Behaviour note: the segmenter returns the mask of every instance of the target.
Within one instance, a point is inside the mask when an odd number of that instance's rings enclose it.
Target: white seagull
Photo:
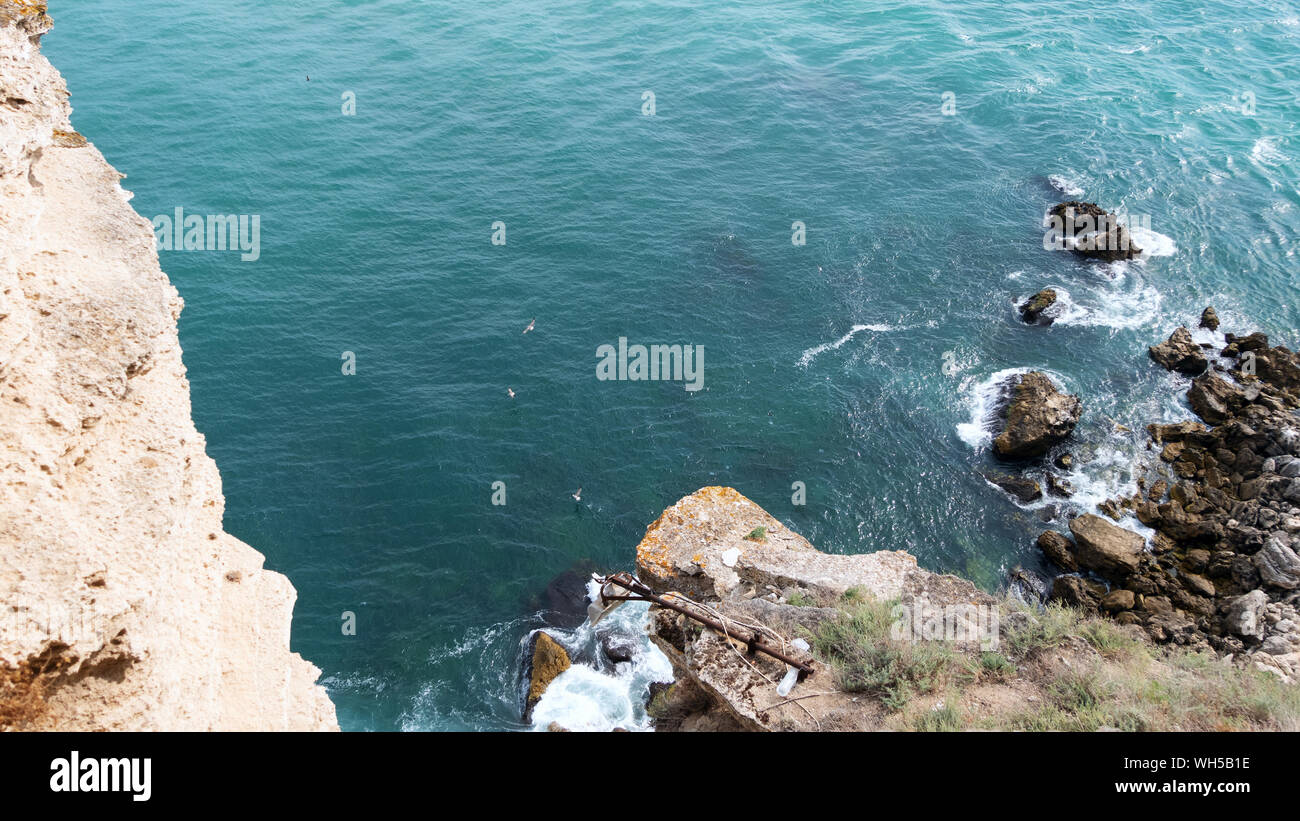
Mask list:
[[[515,393],[512,388],[508,387],[507,390],[508,395],[511,399],[515,398]]]
[[[527,327],[523,330],[522,334],[526,334],[534,329],[535,325],[535,318],[530,321]]]
[[[581,494],[582,489],[581,487],[572,495],[575,501],[581,501],[580,493]]]

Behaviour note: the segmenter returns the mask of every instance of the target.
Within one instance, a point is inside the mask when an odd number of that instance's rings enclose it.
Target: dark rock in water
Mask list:
[[[1063,470],[1069,470],[1073,467],[1074,457],[1070,452],[1066,451],[1059,454],[1055,459],[1053,463],[1055,466]]]
[[[574,570],[568,570],[552,579],[545,590],[544,617],[547,623],[553,626],[569,629],[579,626],[586,620],[588,603],[587,594],[587,585],[588,577]]]
[[[529,721],[533,710],[549,685],[563,672],[572,665],[568,652],[548,634],[542,631],[536,631],[530,638],[523,675],[527,685],[523,715],[524,721]]]
[[[1078,397],[1060,392],[1045,373],[1033,371],[1018,377],[1011,400],[1004,410],[1005,423],[1001,433],[994,440],[994,452],[1001,458],[1008,460],[1021,460],[1042,456],[1054,445],[1068,437],[1075,427],[1081,413],[1081,402]]]
[[[1221,352],[1222,356],[1235,357],[1243,353],[1264,350],[1268,348],[1268,336],[1261,332],[1255,332],[1243,337],[1237,337],[1231,334],[1224,334],[1228,343]]]
[[[1220,322],[1215,309],[1211,306],[1207,306],[1202,313],[1200,319],[1199,326],[1215,332],[1219,328]]]
[[[1148,348],[1150,358],[1167,369],[1194,376],[1204,372],[1208,365],[1208,361],[1200,346],[1196,344],[1186,327],[1178,327],[1166,342]]]
[[[1084,514],[1070,521],[1069,527],[1077,545],[1075,557],[1080,567],[1096,571],[1109,578],[1124,578],[1138,569],[1144,552],[1145,540],[1138,534],[1117,526],[1094,514]]]
[[[1126,228],[1120,224],[1117,217],[1094,203],[1067,201],[1052,207],[1049,211],[1052,235],[1057,247],[1074,251],[1081,256],[1109,261],[1132,259],[1140,255],[1142,250],[1134,244]]]
[[[599,643],[604,654],[609,661],[613,663],[629,662],[639,653],[639,644],[634,637],[611,631],[603,634],[599,637]]]
[[[1077,570],[1078,566],[1072,551],[1073,545],[1069,538],[1063,534],[1055,531],[1045,531],[1037,538],[1036,545],[1048,559],[1066,571],[1073,572]]]
[[[1253,360],[1254,375],[1261,381],[1291,395],[1292,400],[1300,398],[1300,356],[1282,346],[1258,351]],[[1239,364],[1238,371],[1243,368]]]
[[[1044,312],[1057,301],[1057,293],[1051,289],[1042,289],[1019,306],[1019,311],[1024,322],[1051,325],[1053,318],[1042,316]]]
[[[1031,479],[1003,473],[990,472],[983,474],[984,478],[991,483],[999,487],[1022,502],[1027,503],[1043,498],[1043,492],[1039,483]]]
[[[1060,498],[1068,498],[1072,496],[1074,492],[1072,485],[1066,480],[1058,478],[1055,474],[1049,473],[1046,476],[1047,489],[1049,493]]]

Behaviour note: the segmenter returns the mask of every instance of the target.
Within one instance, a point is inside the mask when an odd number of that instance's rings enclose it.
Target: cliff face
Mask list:
[[[39,37],[51,26],[42,3],[0,0],[0,728],[96,730],[337,730],[334,707],[316,680],[320,671],[288,648],[295,591],[285,576],[263,569],[264,556],[221,530],[224,503],[218,471],[191,419],[188,388],[176,326],[183,303],[159,266],[151,224],[131,209],[119,175],[70,125],[67,87],[60,75],[39,52]]]

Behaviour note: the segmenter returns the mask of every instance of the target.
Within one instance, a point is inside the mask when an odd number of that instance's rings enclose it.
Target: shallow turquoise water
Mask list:
[[[512,681],[515,650],[548,579],[581,560],[626,569],[644,528],[677,498],[705,484],[732,484],[825,550],[910,549],[930,568],[960,573],[993,590],[1017,562],[1033,568],[1041,511],[1020,509],[977,475],[989,457],[959,435],[981,384],[1006,367],[1045,367],[1086,400],[1079,436],[1095,459],[1075,481],[1099,493],[1124,485],[1123,465],[1140,440],[1111,432],[1109,417],[1132,426],[1181,413],[1178,379],[1149,365],[1144,348],[1213,302],[1229,330],[1261,330],[1296,345],[1300,7],[1295,3],[1126,3],[918,2],[639,3],[189,2],[82,0],[54,5],[55,28],[43,45],[73,91],[74,123],[124,174],[140,213],[260,214],[261,259],[243,263],[236,252],[161,252],[163,266],[187,302],[180,327],[197,423],[225,479],[227,530],[256,547],[298,587],[292,646],[321,667],[345,729],[517,728]],[[1148,217],[1162,256],[1106,269],[1042,250],[1040,217],[1061,195],[1051,177],[1090,200]],[[705,390],[690,394],[677,382],[597,382],[595,349],[618,339],[705,346]],[[1020,325],[1012,304],[1048,284],[1070,293],[1071,315],[1048,329]],[[342,611],[357,613],[358,636],[341,635]],[[791,505],[792,482],[807,483],[807,506]],[[807,245],[791,244],[792,221],[807,223]],[[494,220],[507,223],[507,245],[489,242]],[[356,352],[356,376],[341,374],[341,352]],[[492,482],[506,482],[507,505],[491,505]],[[642,92],[654,91],[656,114],[642,115]],[[343,93],[355,93],[356,116],[341,113]]]

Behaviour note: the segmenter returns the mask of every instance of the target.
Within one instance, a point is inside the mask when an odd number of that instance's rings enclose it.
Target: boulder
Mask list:
[[[1132,591],[1124,589],[1116,589],[1107,594],[1102,600],[1100,604],[1100,608],[1111,614],[1133,609],[1136,599],[1135,595]]]
[[[606,658],[611,662],[616,664],[633,660],[640,651],[639,643],[635,637],[622,633],[609,631],[599,635],[599,644]]]
[[[1250,638],[1262,638],[1264,628],[1261,621],[1268,603],[1268,596],[1262,590],[1253,590],[1232,600],[1223,619],[1223,626],[1226,631],[1239,636]]]
[[[1018,307],[1022,320],[1027,323],[1051,324],[1053,318],[1043,316],[1044,312],[1057,301],[1057,293],[1052,289],[1043,289],[1032,296]]]
[[[1268,538],[1263,547],[1254,557],[1254,562],[1262,582],[1267,585],[1288,590],[1293,590],[1300,586],[1300,559],[1290,545],[1287,535],[1282,532],[1274,532]]]
[[[1131,259],[1140,255],[1142,251],[1132,240],[1126,228],[1121,225],[1116,216],[1096,204],[1077,201],[1067,201],[1052,207],[1047,214],[1054,238],[1059,237],[1061,241],[1058,246],[1072,251],[1084,257],[1110,261]]]
[[[1098,582],[1075,575],[1064,575],[1054,578],[1053,583],[1051,598],[1079,608],[1088,609],[1094,609],[1107,592],[1105,586]]]
[[[1008,460],[1021,460],[1042,456],[1054,445],[1062,441],[1072,433],[1082,411],[1080,398],[1060,392],[1047,375],[1037,370],[1019,376],[1010,401],[1004,410],[1005,423],[1001,432],[994,440],[994,451],[1001,458]]]
[[[1073,545],[1067,536],[1056,531],[1044,531],[1037,539],[1036,544],[1046,557],[1060,567],[1069,572],[1077,571],[1078,566],[1072,551]]]
[[[1172,424],[1151,424],[1147,426],[1147,431],[1157,444],[1164,442],[1180,442],[1192,434],[1206,432],[1206,426],[1200,422],[1194,421],[1186,421]]]
[[[1199,326],[1215,332],[1219,328],[1220,322],[1215,309],[1211,306],[1207,306],[1202,313],[1200,319]]]
[[[1208,365],[1208,361],[1204,353],[1186,328],[1181,326],[1174,331],[1166,342],[1148,348],[1150,358],[1168,370],[1172,370],[1189,375],[1194,376],[1204,372]]]
[[[528,688],[523,715],[525,721],[530,720],[533,709],[541,698],[546,689],[557,677],[572,665],[568,652],[548,634],[542,631],[538,631],[533,634],[525,672],[528,683]]]
[[[1076,543],[1075,557],[1080,567],[1093,570],[1112,578],[1123,578],[1139,568],[1146,541],[1138,534],[1115,525],[1103,518],[1092,514],[1084,514],[1070,521],[1069,527]]]
[[[1023,503],[1029,503],[1043,498],[1043,492],[1039,483],[1030,478],[997,472],[984,473],[984,479],[997,486]]]
[[[1255,357],[1255,373],[1261,381],[1292,394],[1300,393],[1300,357],[1283,346],[1278,346],[1271,349],[1258,352]]]
[[[1212,372],[1207,372],[1196,378],[1189,389],[1187,395],[1188,401],[1194,412],[1211,425],[1222,424],[1246,401],[1244,391],[1238,386],[1218,376]]]

